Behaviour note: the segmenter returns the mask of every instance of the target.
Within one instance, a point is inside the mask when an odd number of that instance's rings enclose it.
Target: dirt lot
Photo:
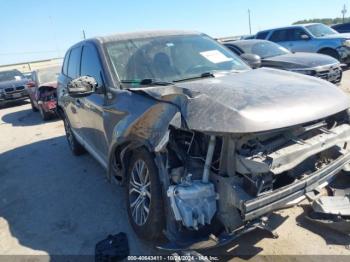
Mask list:
[[[123,231],[128,234],[132,254],[154,254],[158,252],[151,245],[138,240],[128,224],[124,198],[124,190],[108,183],[105,178],[104,171],[94,159],[87,154],[81,157],[73,157],[66,142],[62,122],[57,120],[42,122],[38,113],[32,113],[29,102],[18,105],[0,109],[0,250],[0,254],[11,255],[37,254],[56,255],[93,254],[96,242],[111,234]],[[223,255],[227,258],[238,256],[242,258],[263,258],[270,255],[350,255],[350,251],[346,247],[350,242],[350,238],[329,230],[323,229],[307,222],[303,214],[303,209],[301,205],[272,214],[272,226],[280,236],[279,239],[273,239],[265,232],[258,230],[242,237],[225,248],[208,252],[213,255]],[[350,71],[346,71],[343,86],[350,86]]]

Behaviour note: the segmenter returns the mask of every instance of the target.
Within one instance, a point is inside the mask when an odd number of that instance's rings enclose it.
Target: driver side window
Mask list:
[[[103,86],[103,82],[101,76],[102,71],[102,67],[100,61],[99,56],[95,47],[89,44],[83,46],[82,56],[81,61],[81,70],[80,75],[83,76],[90,76],[94,78],[97,82],[98,83],[98,87],[102,87]]]
[[[293,29],[289,30],[289,40],[292,41],[298,41],[303,40],[302,37],[302,35],[309,35],[301,28],[295,28],[297,29]]]

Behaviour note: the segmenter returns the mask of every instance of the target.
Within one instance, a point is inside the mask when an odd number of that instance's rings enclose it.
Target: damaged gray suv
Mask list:
[[[154,240],[165,236],[168,241],[159,247],[168,249],[203,248],[223,244],[257,227],[267,229],[268,214],[300,199],[307,193],[327,185],[340,171],[349,169],[350,149],[349,99],[339,88],[328,82],[308,76],[267,68],[252,70],[240,58],[206,35],[194,32],[163,31],[114,35],[86,40],[75,45],[68,50],[58,82],[58,112],[63,119],[69,145],[74,154],[78,155],[87,150],[106,168],[109,179],[125,186],[128,213],[130,222],[137,234],[144,239]]]

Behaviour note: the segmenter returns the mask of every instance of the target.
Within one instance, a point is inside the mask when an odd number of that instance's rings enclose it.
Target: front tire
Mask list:
[[[75,137],[68,119],[66,117],[63,118],[65,131],[66,133],[66,137],[70,148],[73,154],[77,156],[81,155],[86,152],[85,149],[78,141]]]
[[[31,104],[31,107],[33,112],[37,112],[38,110],[35,106],[33,101],[30,97],[29,99]]]
[[[158,169],[153,159],[153,157],[146,149],[142,148],[134,153],[131,159],[127,174],[126,188],[127,198],[127,210],[130,222],[134,230],[139,237],[146,240],[156,240],[162,237],[165,224],[162,190],[158,175]]]
[[[340,57],[337,51],[332,49],[326,49],[322,50],[318,53],[330,56],[338,60],[339,62],[340,58]]]

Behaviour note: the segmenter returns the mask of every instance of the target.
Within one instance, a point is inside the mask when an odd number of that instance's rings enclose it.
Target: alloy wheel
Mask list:
[[[145,161],[139,159],[135,162],[130,175],[129,186],[129,203],[132,216],[133,220],[137,225],[141,226],[145,224],[149,215],[150,206],[151,202],[151,195],[150,191],[151,183],[150,177],[149,170]]]

